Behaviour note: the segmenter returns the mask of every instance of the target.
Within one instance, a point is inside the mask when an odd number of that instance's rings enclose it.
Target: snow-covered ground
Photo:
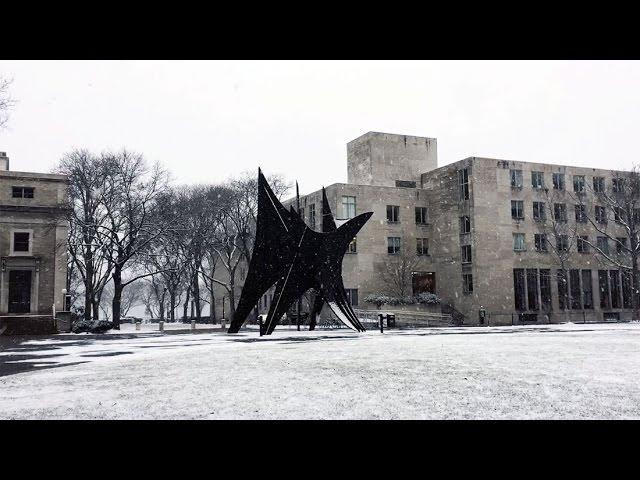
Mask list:
[[[0,419],[29,418],[76,419],[94,418],[199,419],[405,419],[640,418],[640,323],[618,324],[461,328],[355,333],[346,330],[313,332],[277,329],[273,336],[261,338],[251,330],[233,336],[218,332],[164,335],[155,331],[129,332],[107,335],[63,335],[47,338],[24,338],[0,337]]]

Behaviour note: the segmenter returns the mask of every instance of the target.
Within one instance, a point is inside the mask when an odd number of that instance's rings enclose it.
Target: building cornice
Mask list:
[[[18,205],[4,205],[0,204],[0,212],[8,212],[31,213],[41,213],[58,215],[71,213],[71,209],[67,207],[51,206]]]

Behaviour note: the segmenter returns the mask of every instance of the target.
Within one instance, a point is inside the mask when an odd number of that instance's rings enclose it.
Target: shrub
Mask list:
[[[437,295],[430,293],[421,293],[416,296],[396,297],[383,294],[371,294],[366,296],[363,300],[367,303],[375,304],[379,308],[383,305],[389,305],[394,306],[401,305],[424,304],[432,305],[439,304],[441,300]]]
[[[86,332],[95,333],[103,333],[113,328],[114,324],[111,322],[102,320],[95,322],[90,321],[88,322],[83,319],[74,322],[71,331],[74,333],[82,333]]]
[[[415,297],[415,299],[416,303],[420,304],[424,304],[433,305],[438,304],[442,301],[441,300],[438,296],[432,293],[421,293]]]
[[[114,326],[113,322],[102,320],[100,320],[94,324],[91,330],[92,333],[103,333],[113,328]]]
[[[93,322],[88,322],[83,319],[80,319],[73,322],[71,330],[73,333],[77,333],[90,332],[93,325]]]

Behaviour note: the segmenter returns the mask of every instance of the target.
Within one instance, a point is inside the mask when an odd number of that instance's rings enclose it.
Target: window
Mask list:
[[[603,177],[593,177],[593,186],[594,192],[599,193],[603,193],[605,190],[605,178]]]
[[[399,221],[399,206],[386,205],[388,206],[386,207],[387,213],[387,222],[390,223],[398,223]]]
[[[514,233],[513,236],[513,250],[516,251],[524,251],[525,249],[525,234],[523,233]]]
[[[546,252],[548,251],[546,234],[534,234],[534,240],[535,250],[539,252]]]
[[[472,257],[471,246],[469,245],[463,245],[465,246],[461,246],[461,259],[462,263],[471,263],[472,261]]]
[[[542,309],[547,311],[551,310],[552,306],[551,297],[551,274],[549,269],[540,269],[540,291],[541,303]]]
[[[515,310],[526,310],[525,279],[525,273],[524,269],[513,269],[514,283],[514,290]]]
[[[30,242],[30,233],[26,232],[14,232],[13,237],[13,252],[29,252],[30,250],[29,246]]]
[[[342,196],[342,209],[343,219],[348,219],[356,217],[356,196]]]
[[[537,172],[533,171],[532,173],[531,171],[531,178],[532,186],[533,188],[542,189],[544,188],[544,173],[542,172]]]
[[[310,204],[309,207],[309,224],[313,230],[314,228],[315,230],[316,221],[315,208],[315,204]]]
[[[556,248],[558,252],[565,252],[569,250],[569,246],[568,237],[567,235],[558,235],[556,238]]]
[[[542,202],[538,202],[534,201],[533,204],[533,219],[536,221],[545,221],[546,219],[545,204]]]
[[[624,209],[621,207],[616,207],[618,206],[614,207],[613,206],[614,216],[614,221],[620,223],[622,222],[625,217],[624,213]]]
[[[527,290],[528,310],[539,310],[538,299],[538,269],[526,269],[527,285]]]
[[[428,220],[428,212],[426,207],[415,207],[415,223],[419,225],[422,225],[427,224]]]
[[[299,213],[301,220],[302,218],[304,222],[305,214],[305,209],[304,207],[300,207],[298,211],[298,212]]]
[[[623,304],[623,308],[632,308],[632,300],[631,296],[632,292],[632,281],[631,272],[628,270],[621,270],[622,282]]]
[[[461,217],[460,218],[460,233],[462,234],[471,233],[470,218],[469,216],[463,216]]]
[[[428,246],[429,246],[428,242],[428,238],[417,238],[417,255],[428,255]]]
[[[524,205],[522,200],[512,200],[511,203],[511,211],[512,219],[518,219],[516,220],[524,219]]]
[[[345,291],[347,295],[348,300],[352,307],[357,307],[358,305],[358,289],[345,289]]]
[[[388,254],[399,254],[400,252],[400,237],[388,237]]]
[[[573,186],[574,192],[580,193],[584,192],[585,186],[585,179],[584,175],[574,175],[573,178]]]
[[[553,173],[552,178],[553,176],[553,188],[556,190],[564,190],[565,188],[565,177],[563,173]]]
[[[464,274],[462,275],[463,281],[463,293],[464,293],[468,294],[473,292],[473,278],[472,274]]]
[[[580,253],[588,253],[589,251],[588,236],[578,236],[577,239],[577,252]]]
[[[416,188],[416,186],[417,186],[415,181],[414,181],[395,180],[395,186],[397,187],[410,188]]]
[[[351,253],[353,254],[357,253],[357,244],[356,237],[354,237],[352,241],[349,243],[346,254],[347,253]]]
[[[558,293],[559,307],[561,310],[565,310],[569,308],[568,295],[568,286],[567,275],[565,270],[557,269],[557,279]]]
[[[602,309],[606,309],[610,308],[609,288],[607,270],[598,270],[598,279],[600,294],[600,306]]]
[[[621,308],[621,288],[619,274],[619,270],[610,270],[609,274],[611,286],[611,308]]]
[[[581,274],[582,276],[582,301],[584,309],[593,309],[592,283],[591,270],[582,270]]]
[[[522,188],[523,184],[522,179],[522,170],[510,170],[510,179],[511,187],[514,188]]]
[[[465,200],[469,199],[469,185],[468,168],[458,170],[459,200]]]
[[[622,178],[614,178],[612,181],[612,189],[614,193],[620,193],[623,191],[624,187],[624,179]]]
[[[596,222],[601,224],[605,224],[607,223],[605,207],[601,206],[595,206],[595,218]]]
[[[32,187],[12,187],[12,198],[27,198],[31,199],[34,198],[34,188]]]
[[[616,252],[619,254],[626,252],[627,242],[627,238],[625,237],[617,237],[616,240]]]
[[[582,293],[580,283],[580,271],[577,269],[571,269],[569,272],[570,285],[570,289],[571,309],[578,310],[582,309]]]
[[[609,248],[608,239],[606,236],[598,236],[597,239],[597,246],[600,251],[606,254],[610,253],[609,252]]]
[[[566,205],[562,203],[554,203],[554,218],[556,222],[560,222],[567,223]]]
[[[586,205],[575,205],[575,221],[578,223],[586,223],[587,220],[585,206]]]

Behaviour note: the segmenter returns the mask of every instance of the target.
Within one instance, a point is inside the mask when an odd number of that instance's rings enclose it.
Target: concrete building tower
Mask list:
[[[421,174],[437,168],[437,140],[432,138],[373,132],[369,132],[347,143],[348,184],[396,187],[420,187]]]

